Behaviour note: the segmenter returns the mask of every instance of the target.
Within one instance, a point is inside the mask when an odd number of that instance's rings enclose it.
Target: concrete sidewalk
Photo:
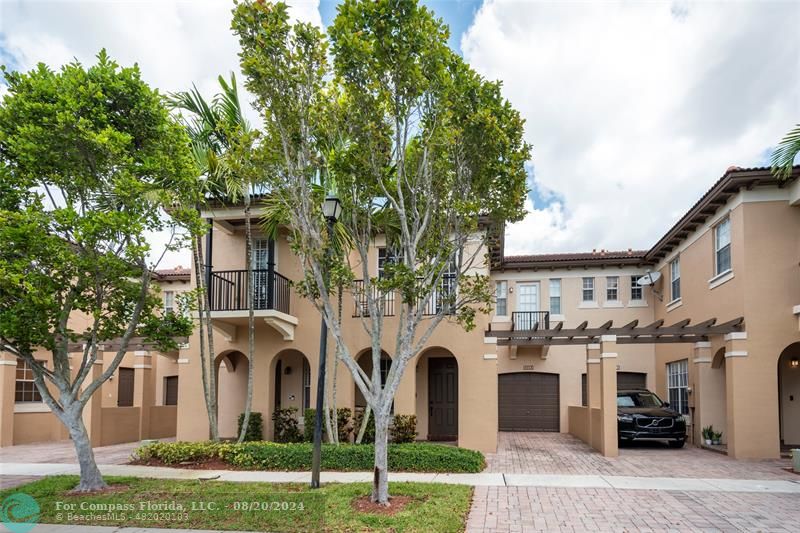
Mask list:
[[[800,494],[800,477],[796,480],[766,480],[710,478],[645,477],[631,476],[483,473],[474,474],[428,473],[412,473],[390,472],[389,479],[393,482],[445,483],[475,486],[500,487],[589,488],[605,489],[728,492],[786,493]],[[98,465],[104,476],[126,476],[163,479],[214,480],[235,482],[310,483],[311,472],[236,471],[222,470],[199,470],[131,465]],[[77,464],[47,463],[0,463],[0,475],[35,477],[80,473]],[[372,472],[322,472],[321,481],[327,483],[371,482],[373,476]]]

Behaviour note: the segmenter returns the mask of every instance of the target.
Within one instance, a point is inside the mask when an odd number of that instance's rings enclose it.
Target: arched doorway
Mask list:
[[[217,378],[218,418],[218,427],[220,439],[235,439],[238,435],[238,417],[244,410],[246,401],[248,372],[249,364],[247,357],[239,351],[230,351],[219,354],[215,361],[215,369]]]
[[[704,395],[705,402],[702,406],[703,411],[701,418],[703,426],[713,426],[713,430],[718,433],[722,433],[721,443],[727,442],[727,407],[725,347],[721,347],[712,358],[711,369],[708,375],[707,383],[702,384],[707,388],[707,394]],[[702,431],[702,427],[698,429]]]
[[[781,446],[785,448],[792,448],[800,446],[800,342],[796,342],[784,349],[779,358],[778,365],[780,437]]]
[[[459,380],[457,359],[449,350],[437,347],[426,350],[418,359],[416,371],[417,406],[416,404],[418,434],[432,441],[457,441],[459,429]]]
[[[293,408],[297,410],[295,414],[302,432],[303,429],[304,417],[305,410],[312,407],[311,398],[312,385],[311,366],[309,360],[303,353],[295,349],[287,349],[278,353],[273,359],[270,372],[273,388],[273,394],[270,400],[271,409],[268,418],[271,427],[272,413],[277,409]]]
[[[356,360],[362,370],[371,378],[373,369],[372,349],[365,349],[357,356]],[[391,366],[392,361],[390,356],[386,352],[381,350],[380,369],[381,384],[382,386],[386,383],[386,379]],[[356,411],[365,409],[367,404],[364,396],[358,387],[354,382],[354,406]],[[392,413],[394,409],[392,404]]]

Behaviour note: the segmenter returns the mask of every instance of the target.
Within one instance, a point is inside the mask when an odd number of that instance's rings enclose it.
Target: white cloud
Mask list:
[[[557,200],[547,206],[527,204],[530,213],[524,221],[509,227],[506,240],[507,254],[649,247],[730,165],[751,166],[762,162],[764,151],[777,142],[800,117],[800,40],[795,36],[800,4],[792,2],[706,3],[636,3],[510,2],[487,0],[462,38],[463,57],[486,78],[503,80],[505,94],[526,119],[526,139],[532,144],[537,188],[556,193]]]
[[[93,64],[97,53],[103,48],[123,67],[138,63],[145,80],[163,93],[189,89],[194,82],[201,92],[209,96],[218,91],[217,75],[235,72],[241,86],[243,82],[238,63],[238,42],[230,29],[232,2],[226,0],[90,1],[42,1],[2,0],[0,4],[0,58],[12,58],[16,69],[29,70],[42,61],[54,69],[76,59],[85,65]],[[290,17],[322,26],[318,0],[297,0],[291,2]],[[189,253],[173,252],[166,256],[160,266],[189,265]],[[166,234],[157,234],[150,239],[152,247],[160,253],[169,238]],[[248,105],[248,119],[258,124],[257,113]],[[247,102],[253,98],[244,92]]]

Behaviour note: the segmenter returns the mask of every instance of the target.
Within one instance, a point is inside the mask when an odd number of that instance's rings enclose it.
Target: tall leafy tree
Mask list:
[[[795,160],[800,152],[800,124],[797,124],[795,128],[787,133],[773,152],[771,160],[772,170],[775,175],[780,179],[788,179],[792,174]]]
[[[194,193],[194,168],[185,131],[172,121],[160,95],[141,80],[138,67],[121,68],[101,50],[96,64],[88,68],[73,62],[56,73],[42,64],[28,73],[4,71],[8,90],[0,107],[0,190],[4,191],[0,209],[0,347],[28,363],[43,401],[66,427],[76,449],[81,475],[77,491],[98,490],[106,486],[96,465],[82,413],[89,399],[116,371],[133,336],[145,337],[162,350],[177,349],[174,337],[188,334],[192,325],[180,315],[160,313],[160,302],[151,289],[145,232],[163,229],[163,200]],[[116,347],[109,363],[98,377],[93,370],[102,360],[102,344],[110,342]],[[52,365],[43,365],[35,356],[40,348],[52,353]],[[84,346],[71,361],[71,348],[80,345]]]
[[[265,126],[256,163],[266,175],[274,202],[282,204],[293,247],[305,265],[306,278],[295,286],[319,309],[356,384],[375,416],[375,470],[371,500],[389,506],[387,448],[391,404],[403,373],[443,320],[455,320],[472,329],[477,312],[488,312],[492,299],[485,263],[487,226],[522,218],[529,147],[523,140],[523,120],[502,96],[499,84],[485,81],[447,47],[448,28],[415,0],[343,1],[329,31],[331,64],[325,35],[313,25],[289,22],[286,6],[258,1],[241,1],[234,10],[233,27],[241,43],[240,58],[248,89],[256,96]],[[361,320],[371,337],[372,373],[368,376],[359,366],[346,342],[331,290],[342,281],[369,310]],[[336,188],[344,209],[342,223],[352,239],[354,254],[328,256],[323,252],[331,241],[321,209],[326,187],[318,187],[328,167],[336,168]],[[383,307],[389,291],[397,295],[392,364],[383,384],[380,375],[381,343],[386,341]],[[369,275],[369,251],[382,234],[397,257],[380,278]],[[351,284],[354,269],[363,279],[363,290]]]
[[[253,273],[251,191],[257,184],[257,176],[249,172],[236,172],[236,164],[231,164],[230,150],[240,154],[248,149],[252,141],[250,127],[242,111],[235,75],[231,74],[230,82],[221,76],[217,77],[221,90],[209,103],[196,88],[171,95],[170,105],[181,112],[182,120],[192,141],[192,152],[202,175],[199,180],[203,200],[230,202],[243,201],[245,206],[246,255],[247,283],[250,288],[247,292],[248,321],[248,383],[243,424],[239,436],[240,443],[244,438],[249,424],[252,405],[255,342],[254,297],[255,282]],[[192,231],[192,252],[194,260],[198,310],[200,325],[200,343],[202,378],[212,440],[218,440],[215,358],[214,343],[207,288],[203,276],[205,269],[202,250],[202,236],[210,228],[196,227]],[[207,341],[202,334],[207,333]],[[198,210],[203,206],[197,205]]]

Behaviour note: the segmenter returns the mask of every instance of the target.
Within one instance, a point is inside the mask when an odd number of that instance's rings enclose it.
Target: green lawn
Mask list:
[[[313,492],[304,484],[240,483],[208,481],[161,480],[123,477],[108,477],[107,483],[123,486],[121,491],[99,495],[85,496],[67,494],[77,483],[76,476],[54,476],[12,490],[0,491],[0,501],[13,492],[23,492],[35,498],[41,509],[40,523],[211,529],[225,530],[284,531],[421,531],[452,532],[463,531],[470,506],[472,487],[423,483],[391,483],[389,494],[414,498],[402,510],[393,515],[357,512],[353,506],[354,499],[369,494],[370,486],[364,483],[344,484],[328,484]],[[156,507],[172,502],[182,505],[182,509]],[[141,508],[142,502],[152,502],[150,508]]]

